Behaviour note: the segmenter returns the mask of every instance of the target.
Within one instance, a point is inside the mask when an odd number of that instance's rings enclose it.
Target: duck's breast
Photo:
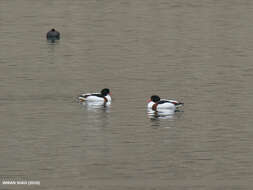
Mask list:
[[[111,102],[111,100],[112,100],[110,95],[108,95],[104,97],[107,99],[107,102]]]
[[[148,109],[152,109],[152,107],[155,103],[151,101],[151,102],[148,103],[147,106]]]

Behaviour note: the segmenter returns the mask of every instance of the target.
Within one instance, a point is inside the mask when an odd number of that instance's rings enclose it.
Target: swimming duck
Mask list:
[[[92,93],[82,94],[78,97],[79,101],[80,102],[84,102],[93,104],[97,104],[106,105],[107,103],[111,103],[111,101],[110,90],[107,88],[103,88],[105,89],[102,89],[100,93]]]
[[[152,110],[155,111],[168,111],[175,112],[177,109],[183,105],[183,103],[181,102],[175,101],[177,100],[172,100],[160,99],[160,97],[156,95],[152,95],[154,96],[151,96],[149,101],[148,102],[147,108]]]
[[[47,39],[52,40],[59,40],[60,38],[60,32],[59,32],[53,28],[54,29],[52,29],[48,32],[47,33]]]

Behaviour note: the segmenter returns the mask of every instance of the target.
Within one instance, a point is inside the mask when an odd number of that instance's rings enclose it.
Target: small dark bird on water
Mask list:
[[[54,29],[52,29],[48,32],[47,33],[47,39],[50,40],[59,40],[60,38],[60,32],[59,32],[53,28]]]

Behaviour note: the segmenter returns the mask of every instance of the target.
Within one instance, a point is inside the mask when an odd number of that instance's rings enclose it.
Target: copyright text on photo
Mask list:
[[[40,185],[40,181],[36,180],[30,180],[27,176],[19,175],[0,175],[0,177],[2,185]]]

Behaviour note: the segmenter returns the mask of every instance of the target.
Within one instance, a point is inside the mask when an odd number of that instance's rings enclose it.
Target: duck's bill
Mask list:
[[[84,102],[86,100],[82,97],[78,97],[79,101],[80,102]]]

